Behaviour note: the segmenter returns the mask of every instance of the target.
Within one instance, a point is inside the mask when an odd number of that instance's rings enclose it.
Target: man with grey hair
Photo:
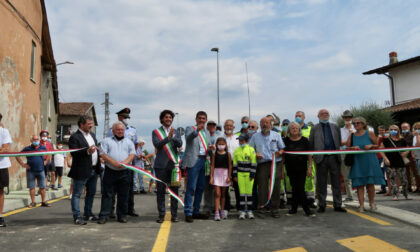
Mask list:
[[[258,122],[254,120],[250,120],[249,122],[249,126],[248,133],[250,136],[251,137],[257,132],[259,128],[258,126]]]
[[[236,134],[235,132],[235,136],[239,136],[242,133],[248,133],[249,124],[249,120],[250,120],[248,116],[243,116],[241,119],[241,127],[240,132],[239,130]]]
[[[105,160],[105,169],[103,181],[104,189],[101,202],[101,209],[98,224],[105,224],[111,212],[112,204],[112,198],[115,191],[118,197],[116,214],[119,222],[123,223],[127,223],[128,206],[129,186],[132,179],[129,173],[129,170],[122,165],[123,164],[130,165],[136,155],[134,144],[131,140],[124,135],[126,126],[120,121],[113,124],[112,128],[113,136],[105,139],[101,142],[101,151],[100,156]]]
[[[332,190],[333,192],[333,200],[334,210],[338,212],[347,212],[342,206],[342,202],[340,184],[340,165],[341,159],[340,155],[314,155],[313,160],[315,161],[316,169],[317,199],[318,197],[318,213],[322,213],[325,212],[327,191],[327,183],[328,173],[330,174]],[[314,126],[311,130],[309,139],[312,149],[316,151],[325,150],[339,150],[341,143],[341,135],[340,128],[335,124],[329,122],[330,116],[329,111],[325,109],[321,109],[318,113],[319,123]]]

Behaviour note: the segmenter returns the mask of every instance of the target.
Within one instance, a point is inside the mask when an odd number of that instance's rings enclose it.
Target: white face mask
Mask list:
[[[46,137],[42,137],[41,140],[43,141],[47,141],[49,139]]]
[[[231,130],[227,130],[224,132],[228,135],[232,134],[233,131]]]
[[[126,118],[121,121],[127,126],[128,124],[130,119],[128,118]]]
[[[58,145],[57,147],[58,149],[62,149],[64,147],[62,145]]]
[[[218,150],[223,151],[221,150],[225,150],[226,146],[224,145],[217,145]]]

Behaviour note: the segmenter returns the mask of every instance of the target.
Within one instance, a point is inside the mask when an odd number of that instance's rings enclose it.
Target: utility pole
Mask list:
[[[111,105],[113,104],[109,102],[109,94],[107,91],[105,94],[105,102],[100,105],[105,105],[105,112],[104,129],[103,138],[106,138],[107,131],[109,130],[110,126],[110,116],[109,118],[110,113],[109,109],[109,105]]]

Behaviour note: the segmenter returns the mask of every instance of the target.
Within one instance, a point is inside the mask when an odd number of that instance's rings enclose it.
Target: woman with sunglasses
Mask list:
[[[407,157],[409,151],[403,152],[395,152],[381,153],[384,160],[386,166],[389,167],[389,176],[392,190],[393,200],[397,201],[399,194],[399,187],[396,181],[398,175],[401,182],[402,190],[404,197],[409,201],[408,194],[408,180],[407,180],[405,164],[404,165],[403,157]],[[388,148],[407,147],[407,143],[404,139],[400,134],[399,126],[395,125],[391,125],[389,128],[389,132],[390,134],[388,138],[384,139],[380,147],[381,148]]]
[[[364,212],[364,189],[366,185],[371,212],[377,210],[376,204],[374,202],[375,190],[374,185],[384,185],[385,183],[384,178],[375,153],[368,153],[366,154],[354,154],[354,161],[349,174],[349,178],[352,182],[352,187],[357,189],[357,193],[359,201],[359,212]],[[377,138],[374,133],[368,130],[366,120],[362,117],[358,117],[353,120],[353,124],[356,131],[350,135],[347,141],[346,148],[356,150],[363,149],[368,150],[377,148]]]

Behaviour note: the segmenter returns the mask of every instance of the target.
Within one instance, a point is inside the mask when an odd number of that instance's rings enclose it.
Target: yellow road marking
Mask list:
[[[153,247],[152,252],[162,252],[166,251],[166,249],[170,232],[171,224],[171,215],[168,211],[165,215],[165,218],[163,223],[162,223],[158,234]]]
[[[354,215],[358,216],[367,220],[371,221],[380,225],[391,226],[392,224],[388,222],[382,220],[365,214],[346,208],[347,212]],[[332,207],[332,205],[328,205],[328,207]]]
[[[8,212],[2,215],[5,217],[19,213],[36,208],[41,206],[41,204],[39,203],[34,207],[31,208],[27,207],[23,207],[25,208],[18,209]],[[68,198],[70,196],[62,196],[64,197],[60,197],[60,198],[48,201],[46,202],[50,203],[53,203],[61,200],[64,199]]]
[[[372,252],[377,251],[384,252],[382,251],[393,252],[402,252],[409,251],[400,248],[389,243],[374,237],[367,235],[363,235],[365,236],[360,236],[346,239],[338,240],[336,241],[340,244],[344,246],[353,251],[360,252]]]
[[[274,252],[307,252],[307,250],[305,248],[301,247],[296,247],[294,248],[285,249],[281,250],[273,251]]]

